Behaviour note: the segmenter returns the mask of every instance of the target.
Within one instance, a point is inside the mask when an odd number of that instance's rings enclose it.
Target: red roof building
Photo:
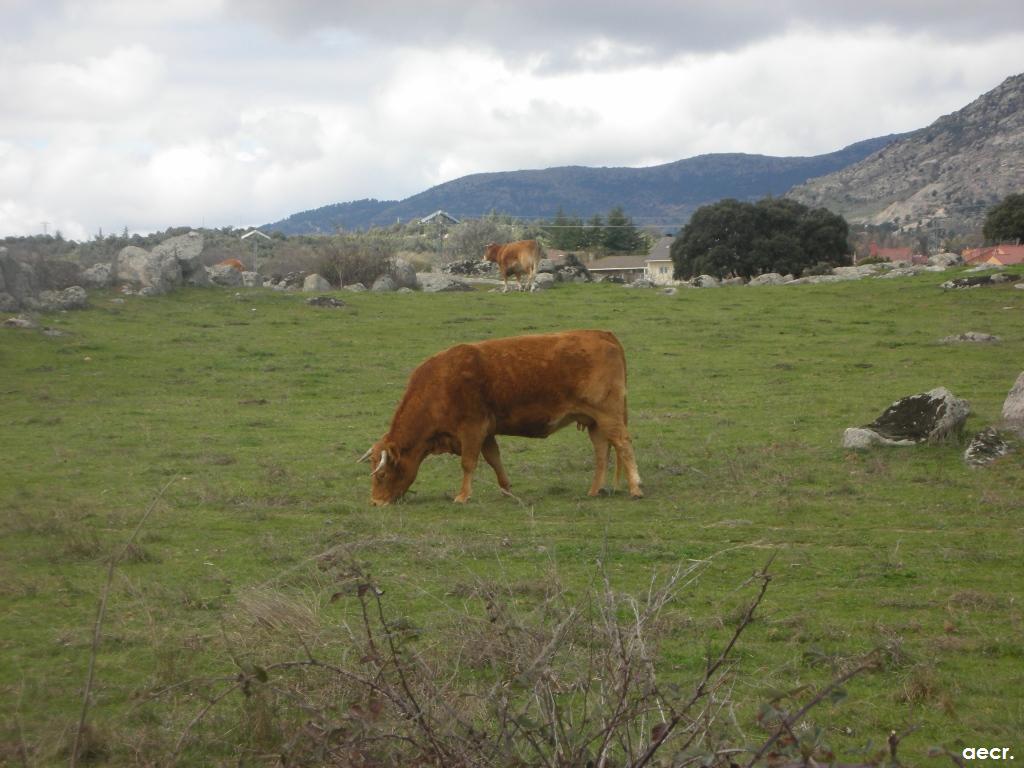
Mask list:
[[[996,266],[1009,266],[1024,263],[1024,245],[998,245],[964,250],[962,254],[965,263],[977,265],[984,264],[990,264]]]
[[[893,248],[879,247],[876,243],[872,241],[869,246],[869,257],[885,259],[891,262],[904,261],[916,263],[924,258],[913,254],[913,248],[909,247],[897,247]]]

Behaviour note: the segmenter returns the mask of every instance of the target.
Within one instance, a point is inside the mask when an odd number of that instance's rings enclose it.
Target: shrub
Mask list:
[[[368,287],[380,276],[392,273],[392,253],[379,242],[348,238],[340,239],[334,238],[324,246],[316,268],[318,273],[335,286],[361,283]]]

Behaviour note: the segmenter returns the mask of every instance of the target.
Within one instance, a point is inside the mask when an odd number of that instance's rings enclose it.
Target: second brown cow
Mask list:
[[[484,256],[485,261],[497,263],[504,284],[503,293],[508,291],[508,277],[514,276],[521,289],[523,288],[522,278],[526,277],[526,285],[531,291],[535,289],[535,276],[539,262],[543,255],[540,245],[536,240],[530,239],[501,244],[491,243],[486,246]]]

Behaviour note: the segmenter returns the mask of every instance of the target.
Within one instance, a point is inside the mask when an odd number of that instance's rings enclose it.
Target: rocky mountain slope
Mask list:
[[[362,229],[372,226],[385,226],[425,216],[440,208],[458,217],[477,217],[492,211],[527,218],[551,218],[561,209],[567,214],[587,218],[594,214],[605,215],[612,207],[621,206],[638,224],[659,223],[675,230],[700,206],[727,197],[753,201],[767,195],[781,195],[796,184],[858,162],[899,137],[892,135],[859,142],[832,153],[808,157],[779,157],[733,153],[707,154],[662,165],[642,168],[574,166],[469,175],[428,189],[401,201],[359,200],[297,213],[265,227],[288,234],[332,233],[339,229]]]
[[[845,216],[851,222],[877,224],[893,222],[904,230],[920,226],[951,234],[980,230],[986,210],[1009,193],[1024,191],[1024,74],[1011,77],[969,105],[895,141],[854,165],[797,186],[787,195],[805,204],[826,207]]]

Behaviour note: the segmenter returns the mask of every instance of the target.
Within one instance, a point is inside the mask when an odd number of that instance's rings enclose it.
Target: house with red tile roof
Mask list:
[[[912,247],[879,247],[873,240],[869,245],[869,257],[873,259],[877,258],[887,260],[891,262],[903,261],[912,262],[916,260],[923,260],[923,257],[914,254]]]
[[[975,265],[988,264],[995,266],[1009,266],[1024,263],[1024,245],[1003,245],[989,246],[980,248],[966,249],[961,254],[966,263]]]

